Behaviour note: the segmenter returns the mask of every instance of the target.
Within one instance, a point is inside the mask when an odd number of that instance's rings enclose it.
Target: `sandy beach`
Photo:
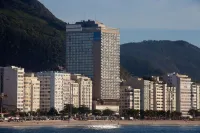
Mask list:
[[[48,120],[50,121],[36,121],[18,122],[2,122],[0,123],[0,127],[18,127],[23,126],[27,127],[36,126],[56,126],[56,127],[61,126],[71,127],[74,126],[82,126],[99,125],[147,125],[160,126],[158,125],[165,126],[179,126],[177,125],[184,126],[200,126],[200,121],[193,121],[175,120],[141,120],[125,121],[127,120],[119,121],[110,121],[104,120],[106,121],[101,120],[95,121],[76,121],[74,120],[69,122],[67,121],[53,120],[55,121]]]

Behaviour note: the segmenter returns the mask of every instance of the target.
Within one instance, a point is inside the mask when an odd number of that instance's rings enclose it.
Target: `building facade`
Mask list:
[[[40,82],[36,76],[32,73],[25,73],[24,80],[24,111],[27,112],[32,111],[30,112],[34,111],[38,111],[36,110],[40,109]]]
[[[130,86],[121,86],[120,93],[120,101],[119,108],[119,112],[122,116],[124,113],[124,111],[128,110],[126,109],[131,109],[140,110],[140,89],[134,89]]]
[[[63,110],[64,106],[65,102],[66,104],[64,97],[63,92],[67,86],[65,85],[67,85],[65,81],[69,78],[70,80],[70,74],[62,72],[55,72],[49,71],[51,72],[41,72],[37,73],[37,77],[39,78],[40,82],[40,107],[41,111],[45,111],[47,112],[53,107],[59,111]]]
[[[74,81],[73,81],[69,78],[63,82],[65,82],[65,87],[63,89],[63,100],[64,104],[71,104],[69,105],[73,104],[74,107],[78,108],[79,106],[79,84]]]
[[[164,89],[166,88],[166,84],[163,84],[163,83],[159,81],[155,81],[154,84],[153,91],[154,97],[153,98],[154,100],[153,101],[154,109],[152,110],[159,110],[157,111],[161,110],[160,111],[164,110]]]
[[[176,111],[181,112],[182,114],[182,116],[188,116],[188,112],[192,107],[192,103],[191,98],[192,100],[191,89],[191,84],[192,86],[191,78],[186,75],[181,75],[177,73],[170,73],[172,74],[168,74],[164,76],[164,80],[167,82],[169,86],[175,86],[176,88]]]
[[[1,85],[4,95],[5,93],[8,97],[3,100],[4,105],[6,106],[8,110],[13,110],[24,111],[24,68],[22,68],[14,66],[11,66],[7,67],[0,67],[1,71]]]
[[[79,74],[73,74],[71,77],[71,79],[77,81],[75,82],[79,84],[79,104],[80,106],[83,105],[87,107],[91,110],[92,110],[92,80],[90,78],[83,76]]]
[[[93,80],[93,100],[104,99],[119,99],[120,79],[120,39],[119,30],[107,27],[100,22],[92,21],[88,20],[88,21],[77,22],[74,24],[67,24],[66,27],[66,67],[68,72],[73,73],[79,73],[88,77]]]
[[[196,83],[192,83],[191,90],[192,102],[191,106],[193,106],[191,108],[196,110],[199,109],[200,109],[200,84]]]
[[[164,93],[163,92],[164,100],[164,110],[166,111],[170,111],[171,112],[176,111],[176,87],[169,86],[165,86]]]

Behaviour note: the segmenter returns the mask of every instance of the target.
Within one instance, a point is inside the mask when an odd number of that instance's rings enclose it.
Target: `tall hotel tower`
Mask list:
[[[117,29],[107,27],[99,22],[89,20],[87,21],[77,22],[74,24],[67,24],[66,27],[66,67],[68,72],[81,74],[90,77],[93,81],[93,100],[103,99],[108,100],[112,100],[119,99],[120,79],[120,37],[119,30]]]

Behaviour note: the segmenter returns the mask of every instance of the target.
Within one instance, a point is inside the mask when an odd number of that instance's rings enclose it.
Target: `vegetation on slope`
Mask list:
[[[65,28],[65,23],[61,21],[51,14],[41,3],[36,0],[0,0],[0,66],[14,65],[21,66],[33,71],[46,70],[51,70],[55,68],[59,65],[63,65],[65,56],[64,53]]]
[[[136,76],[143,76],[158,75],[165,74],[171,72],[178,72],[182,74],[187,74],[193,78],[195,80],[200,80],[200,70],[199,72],[200,64],[200,49],[197,47],[187,42],[183,41],[142,41],[144,42],[134,43],[129,43],[121,45],[121,65],[126,69],[132,74]]]

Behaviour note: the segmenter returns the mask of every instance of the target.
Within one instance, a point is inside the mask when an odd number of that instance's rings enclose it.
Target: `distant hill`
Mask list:
[[[121,65],[129,72],[133,75],[137,76],[141,76],[160,75],[170,72],[178,72],[182,74],[187,74],[193,78],[193,80],[200,80],[200,48],[197,47],[187,42],[183,41],[170,41],[164,40],[162,41],[145,41],[137,43],[129,43],[121,45]]]
[[[0,0],[0,66],[14,65],[24,67],[28,70],[34,71],[47,70],[51,70],[55,69],[60,65],[64,65],[64,57],[65,57],[64,53],[65,49],[64,50],[65,30],[65,23],[58,19],[42,4],[36,0]]]

